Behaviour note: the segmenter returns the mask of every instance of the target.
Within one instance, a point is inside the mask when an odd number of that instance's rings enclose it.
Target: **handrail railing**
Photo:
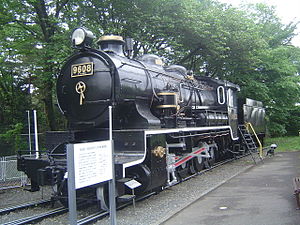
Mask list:
[[[246,122],[248,123],[245,123],[246,128],[249,132],[250,129],[248,128],[251,128],[251,130],[255,137],[259,146],[259,152],[260,158],[263,158],[263,147],[260,140],[259,139],[254,129],[254,128],[250,122]]]

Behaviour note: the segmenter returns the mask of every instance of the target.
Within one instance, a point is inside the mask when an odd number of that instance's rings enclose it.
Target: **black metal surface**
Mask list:
[[[113,132],[114,146],[114,150],[116,154],[125,152],[127,153],[131,153],[144,154],[145,150],[144,130],[121,130],[117,132]]]
[[[59,76],[57,84],[57,93],[59,105],[62,111],[69,121],[71,128],[84,129],[90,127],[107,127],[107,109],[108,105],[114,103],[114,124],[115,128],[141,128],[165,126],[169,127],[169,123],[174,127],[178,125],[170,123],[170,114],[165,108],[173,108],[172,114],[176,114],[176,110],[180,108],[181,118],[174,115],[171,117],[175,122],[179,120],[186,121],[185,117],[195,121],[204,109],[223,111],[227,113],[227,90],[231,89],[234,94],[238,89],[238,87],[230,83],[205,77],[189,78],[187,72],[179,66],[173,65],[165,68],[160,65],[155,64],[152,57],[142,57],[140,61],[128,59],[122,56],[112,53],[107,54],[101,51],[90,49],[78,53],[71,57],[63,67]],[[93,74],[77,76],[70,76],[74,67],[86,64],[93,64]],[[77,82],[83,82],[86,87],[83,92],[84,97],[81,102],[81,95],[76,89]],[[217,91],[219,86],[224,89],[223,97],[217,96],[223,91]],[[158,93],[173,93],[174,95],[163,95],[159,96]],[[164,116],[169,116],[165,120]],[[212,120],[210,123],[215,124]],[[214,120],[218,120],[217,116]]]
[[[166,169],[167,165],[166,158],[166,153],[162,156],[158,156],[153,153],[153,151],[156,147],[160,146],[161,147],[166,148],[166,140],[165,135],[159,134],[155,135],[152,135],[148,137],[147,138],[147,146],[148,152],[146,161],[151,171],[151,184],[150,189],[154,189],[157,187],[161,187],[165,185],[167,181],[167,173]]]
[[[112,79],[112,67],[113,65],[104,58],[103,54],[90,51],[86,51],[73,55],[63,67],[57,81],[57,94],[59,106],[73,128],[79,128],[101,126],[106,126],[102,124],[108,121],[107,108],[112,99],[113,86]],[[72,66],[77,65],[84,64],[87,63],[92,63],[93,69],[93,74],[73,77],[71,76]],[[85,96],[81,105],[80,103],[81,94],[76,91],[76,86],[79,82],[83,82],[86,86],[85,90],[81,93]]]
[[[31,180],[31,187],[30,191],[37,191],[39,190],[38,181],[39,180],[38,175],[38,170],[46,167],[50,165],[50,163],[48,159],[46,158],[41,158],[37,159],[33,157],[35,156],[18,156],[17,163],[17,169],[26,173],[26,174]]]

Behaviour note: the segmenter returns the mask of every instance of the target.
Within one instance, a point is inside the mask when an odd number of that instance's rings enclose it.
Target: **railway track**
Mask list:
[[[35,201],[22,204],[11,206],[6,208],[0,209],[0,215],[2,215],[10,213],[14,211],[20,210],[32,207],[35,207],[41,205],[49,204],[53,201],[49,200],[41,200],[39,201]]]
[[[68,208],[62,207],[56,209],[28,217],[15,220],[10,222],[5,223],[3,224],[10,225],[16,225],[34,223],[42,220],[52,216],[57,216],[68,212]],[[196,176],[198,176],[214,169],[220,166],[238,159],[248,156],[251,153],[234,158],[230,159],[217,163],[210,167],[184,178],[171,186],[177,185]],[[0,210],[0,215],[3,214],[18,210],[45,204],[52,202],[49,200],[43,200],[45,201],[34,202],[7,208]],[[78,220],[77,223],[81,225],[93,222],[104,218],[109,215],[109,212],[102,210],[89,216]],[[141,201],[155,194],[154,192],[138,198],[137,197],[136,202]],[[117,207],[117,210],[124,208],[132,204],[131,201],[121,205]],[[170,187],[170,186],[165,189]]]
[[[18,225],[34,223],[47,218],[51,216],[57,216],[68,212],[69,209],[64,207],[60,207],[60,208],[55,209],[42,213],[31,216],[4,223],[5,225]],[[100,211],[89,216],[81,219],[77,221],[77,224],[83,225],[100,219],[105,217],[109,215],[109,212],[102,210],[100,210]],[[136,201],[141,201],[155,194],[154,192],[138,198],[137,199]],[[127,202],[117,207],[117,210],[121,209],[132,204],[131,202]]]
[[[100,212],[93,214],[85,218],[78,220],[77,223],[78,225],[82,225],[87,224],[94,221],[104,218],[104,217],[109,215],[109,212],[105,211],[100,211]],[[136,200],[136,202],[142,201],[147,198],[151,197],[151,196],[156,194],[156,192],[152,192],[140,197],[139,196]],[[130,205],[132,205],[132,202],[128,202],[126,203],[122,203],[119,207],[118,205],[117,210],[123,209],[124,208]]]
[[[23,218],[12,221],[5,223],[5,225],[15,225],[28,224],[32,223],[37,222],[48,217],[62,214],[68,212],[68,208],[62,207],[42,213],[28,217]]]

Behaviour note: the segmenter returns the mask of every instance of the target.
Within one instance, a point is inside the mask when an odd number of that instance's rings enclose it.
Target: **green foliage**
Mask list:
[[[30,103],[28,88],[26,85],[26,81],[23,77],[18,77],[18,74],[14,71],[10,69],[3,66],[0,70],[0,127],[0,131],[3,126],[9,126],[10,124],[14,124],[22,121],[23,115],[26,109]]]
[[[7,147],[6,151],[7,152],[3,154],[12,155],[13,155],[17,153],[18,150],[23,149],[24,149],[26,144],[21,138],[21,133],[23,129],[23,125],[22,123],[18,123],[11,126],[10,127],[5,133],[1,134],[0,135],[1,145]]]
[[[276,152],[296,151],[299,151],[300,149],[300,137],[298,136],[283,136],[285,137],[267,138],[266,138],[265,142],[265,146],[270,146],[270,145],[275,143],[278,147],[276,148],[275,153],[276,155]]]
[[[291,116],[290,111],[295,108],[295,104],[299,102],[300,96],[300,85],[299,87],[300,78],[297,74],[299,65],[299,50],[296,48],[288,46],[281,46],[264,53],[263,62],[260,68],[260,73],[263,79],[262,80],[268,89],[268,99],[265,99],[265,103],[268,108],[268,113],[270,120],[269,131],[272,136],[278,136],[290,133],[289,129],[298,124],[294,124],[295,121],[290,120]],[[298,61],[294,60],[298,53]]]
[[[286,126],[287,134],[290,135],[299,135],[300,129],[300,108],[299,106],[295,106],[289,110],[288,121],[289,121]]]
[[[0,23],[0,27],[4,32],[0,34],[1,36],[0,46],[4,56],[6,64],[13,63],[19,76],[25,76],[29,77],[31,84],[35,87],[33,96],[37,98],[38,103],[44,106],[43,109],[47,123],[47,129],[55,129],[56,125],[53,106],[53,99],[55,79],[59,70],[60,64],[70,51],[66,49],[68,37],[65,36],[63,24],[60,17],[62,12],[68,1],[57,1],[29,0],[19,1],[14,0],[10,1],[5,1],[1,3],[4,10],[3,17]]]
[[[283,123],[279,123],[278,117],[274,118],[271,118],[275,120],[271,120],[269,124],[268,125],[268,131],[269,131],[271,136],[274,137],[279,137],[284,136],[288,133],[287,132],[285,128],[285,124]]]

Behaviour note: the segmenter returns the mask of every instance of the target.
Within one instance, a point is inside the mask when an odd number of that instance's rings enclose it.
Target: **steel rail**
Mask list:
[[[28,224],[34,222],[36,222],[43,219],[51,216],[58,215],[62,214],[68,211],[68,208],[62,207],[56,209],[48,211],[49,212],[42,213],[35,215],[19,219],[5,223],[5,225],[17,225]]]
[[[61,207],[56,209],[47,212],[31,216],[4,223],[6,225],[18,225],[27,224],[39,221],[48,217],[62,214],[68,212],[69,209],[64,207]],[[105,216],[109,215],[109,212],[101,210],[101,211],[84,218],[77,221],[77,224],[86,224],[96,220],[98,220],[105,217]],[[157,193],[153,192],[136,199],[137,202],[141,201]],[[117,210],[121,209],[127,206],[132,204],[132,202],[127,202],[117,207]]]
[[[100,219],[104,218],[104,217],[109,215],[109,212],[107,211],[103,211],[102,209],[102,211],[95,213],[87,217],[81,219],[77,221],[77,224],[80,225],[86,224]],[[152,196],[153,195],[157,194],[156,192],[152,192],[137,198],[137,199],[134,201],[139,202],[143,200]],[[122,209],[128,206],[134,204],[130,201],[122,204],[117,207],[117,211],[118,210]]]
[[[8,207],[0,209],[0,215],[7,214],[14,211],[23,209],[33,207],[40,205],[51,203],[51,200],[39,200],[41,201],[37,201],[25,203],[21,204]]]

